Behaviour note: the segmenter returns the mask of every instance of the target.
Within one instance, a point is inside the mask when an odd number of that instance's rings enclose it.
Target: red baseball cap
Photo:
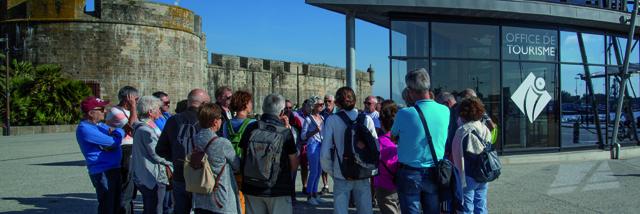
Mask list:
[[[86,113],[92,110],[97,107],[103,107],[109,104],[111,102],[104,100],[103,100],[94,96],[90,96],[86,98],[81,102],[81,108],[84,113]]]

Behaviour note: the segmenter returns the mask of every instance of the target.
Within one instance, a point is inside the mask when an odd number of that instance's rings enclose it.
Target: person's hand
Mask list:
[[[128,94],[130,95],[127,95],[126,101],[131,108],[134,109],[136,108],[137,103],[136,99],[138,98],[132,94]]]
[[[280,115],[279,117],[280,119],[284,124],[286,128],[291,128],[290,123],[289,125],[289,120],[288,116],[284,115]]]

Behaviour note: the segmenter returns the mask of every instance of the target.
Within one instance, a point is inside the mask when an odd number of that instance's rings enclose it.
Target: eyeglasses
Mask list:
[[[103,112],[105,111],[105,108],[103,107],[97,107],[93,109],[92,110],[92,111],[96,111]]]
[[[324,106],[324,103],[316,103],[315,106]]]
[[[334,101],[330,100],[324,100],[325,103],[332,103]]]
[[[369,102],[364,102],[365,105],[371,105],[373,103]]]

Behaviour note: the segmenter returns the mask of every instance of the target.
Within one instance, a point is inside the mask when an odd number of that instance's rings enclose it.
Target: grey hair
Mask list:
[[[414,70],[413,70],[409,72],[405,75],[405,82],[408,88],[416,92],[423,93],[427,93],[429,90],[431,85],[430,78],[429,74],[426,69],[422,68]]]
[[[141,118],[148,118],[149,114],[148,113],[152,110],[159,110],[163,103],[162,104],[161,100],[153,96],[143,96],[138,100],[137,105],[138,116]]]
[[[455,98],[451,93],[447,92],[441,92],[436,98],[436,102],[437,102],[441,104],[448,102],[450,100],[455,100]]]
[[[323,101],[320,97],[316,96],[312,96],[308,99],[309,101],[308,105],[309,104],[311,106],[319,102],[319,101]]]
[[[123,86],[118,92],[118,98],[120,102],[126,101],[127,100],[127,96],[130,95],[138,96],[138,90],[135,88],[131,86]]]
[[[265,97],[262,106],[262,110],[264,114],[268,114],[278,116],[283,109],[284,111],[285,103],[285,98],[281,95],[276,93],[272,93]]]
[[[463,99],[469,98],[471,97],[475,97],[477,96],[475,90],[474,90],[470,88],[467,88],[460,93],[460,98]]]
[[[327,99],[330,100],[335,100],[335,97],[332,95],[328,94],[324,96],[324,99],[327,100]]]

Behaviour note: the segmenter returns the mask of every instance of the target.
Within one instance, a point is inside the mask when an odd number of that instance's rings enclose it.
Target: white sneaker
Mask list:
[[[327,203],[327,201],[323,199],[318,196],[316,198],[315,196],[315,201],[319,203]]]
[[[319,205],[319,203],[316,198],[312,197],[309,197],[307,201],[307,203],[308,203],[315,206]]]

